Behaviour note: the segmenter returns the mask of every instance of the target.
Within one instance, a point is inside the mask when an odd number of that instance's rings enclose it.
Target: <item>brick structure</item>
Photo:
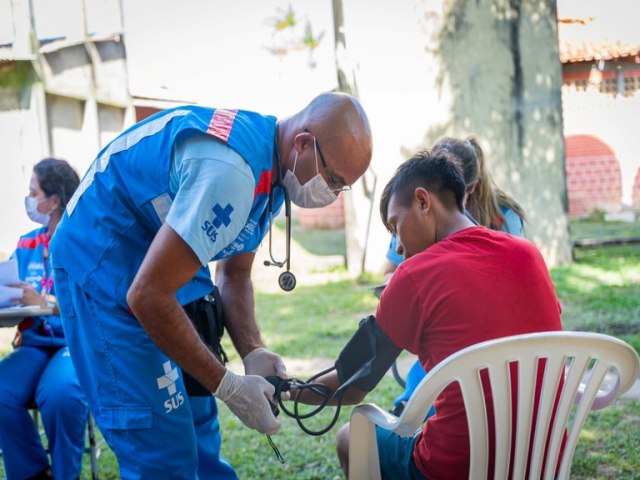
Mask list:
[[[585,216],[597,209],[607,212],[615,212],[621,210],[622,182],[620,164],[613,151],[609,146],[597,137],[590,135],[570,135],[565,137],[566,151],[566,160],[567,186],[569,202],[569,216]]]
[[[314,209],[299,208],[297,214],[300,223],[303,228],[332,229],[340,229],[345,227],[345,220],[343,198],[341,193],[338,198],[334,203],[322,208]]]

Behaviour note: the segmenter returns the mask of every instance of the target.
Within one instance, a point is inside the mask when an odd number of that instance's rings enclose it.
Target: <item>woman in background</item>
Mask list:
[[[60,316],[54,315],[27,317],[19,324],[13,344],[15,350],[0,362],[0,442],[6,475],[9,480],[54,478],[60,480],[75,479],[80,476],[85,437],[84,433],[88,415],[88,407],[78,382],[65,341]],[[56,312],[51,263],[48,252],[49,241],[54,234],[65,207],[79,184],[78,175],[66,161],[48,157],[35,165],[29,185],[29,194],[25,199],[26,212],[30,219],[43,226],[21,237],[13,257],[17,262],[21,283],[15,286],[23,289],[23,296],[14,300],[23,305],[50,307]],[[27,410],[35,406],[40,412],[51,456],[51,466],[35,424]]]

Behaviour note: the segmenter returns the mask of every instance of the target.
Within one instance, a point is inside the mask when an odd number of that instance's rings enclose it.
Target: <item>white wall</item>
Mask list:
[[[33,165],[40,159],[48,154],[48,147],[45,136],[43,141],[42,123],[39,119],[37,105],[43,92],[35,84],[32,88],[23,93],[23,100],[17,105],[0,101],[0,143],[2,150],[0,157],[0,219],[2,223],[0,230],[0,259],[7,257],[15,248],[19,235],[37,226],[27,218],[24,206],[24,198],[29,192],[29,184]],[[5,92],[5,97],[10,94]]]

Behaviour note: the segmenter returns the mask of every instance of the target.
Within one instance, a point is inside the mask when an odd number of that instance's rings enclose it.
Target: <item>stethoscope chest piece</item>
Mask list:
[[[281,268],[285,266],[286,270],[279,275],[278,282],[281,289],[288,292],[294,289],[296,285],[296,278],[290,271],[290,251],[291,229],[291,204],[287,190],[283,187],[282,180],[281,165],[277,140],[277,125],[276,130],[274,157],[274,161],[277,166],[277,177],[269,192],[268,204],[269,214],[269,252],[270,260],[264,260],[264,266],[275,266]],[[274,191],[276,187],[281,189],[285,208],[286,232],[286,240],[285,261],[277,261],[274,257],[272,251],[272,235],[274,204]]]
[[[296,285],[296,279],[293,273],[289,271],[285,271],[280,274],[278,278],[278,282],[281,289],[288,292],[294,289]]]

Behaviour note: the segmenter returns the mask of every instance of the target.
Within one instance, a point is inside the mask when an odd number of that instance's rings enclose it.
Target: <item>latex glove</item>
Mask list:
[[[216,397],[223,401],[229,408],[246,426],[268,435],[274,434],[279,430],[281,423],[280,418],[273,415],[269,401],[275,393],[274,387],[262,377],[254,375],[237,375],[227,370],[215,393]]]
[[[243,358],[243,362],[246,375],[258,375],[264,377],[271,375],[276,375],[282,378],[286,378],[286,368],[281,357],[265,348],[257,348]]]
[[[258,375],[264,377],[272,375],[278,376],[282,378],[287,378],[286,371],[286,367],[281,357],[274,353],[263,347],[254,350],[244,357],[243,362],[246,375]],[[280,396],[283,401],[289,400],[290,396],[290,392],[281,392]]]

